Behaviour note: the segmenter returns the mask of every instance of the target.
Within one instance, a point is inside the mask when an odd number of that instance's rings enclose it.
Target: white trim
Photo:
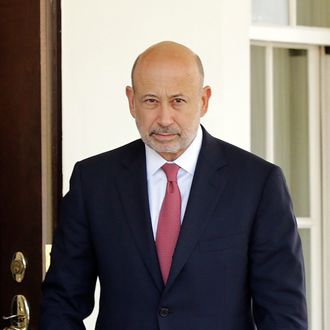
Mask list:
[[[298,216],[297,221],[299,228],[304,229],[311,229],[313,226],[314,225],[312,219],[310,218],[303,218],[299,217]]]
[[[296,0],[289,0],[289,20],[290,26],[296,26],[297,18],[297,14],[296,16],[297,10],[297,4]]]
[[[275,42],[296,43],[308,45],[330,45],[330,29],[328,28],[305,27],[301,26],[260,26],[255,25],[250,27],[250,39],[253,41],[264,41]]]
[[[330,201],[330,126],[330,97],[329,93],[330,83],[330,55],[325,55],[322,49],[321,60],[321,77],[322,85],[321,94],[322,122],[322,144],[323,160],[322,165],[323,171],[322,176],[323,208],[323,264],[324,268],[323,279],[323,303],[324,325],[324,329],[330,329],[330,312],[329,314],[330,306]]]
[[[320,78],[319,76],[320,68],[319,47],[314,46],[308,48],[308,77],[309,99],[309,144],[310,188],[310,206],[311,218],[313,223],[313,227],[311,231],[311,281],[311,325],[313,329],[322,329],[322,271],[322,243],[321,226],[322,222],[321,215],[321,167],[320,118]]]
[[[270,46],[266,46],[266,55],[265,53],[266,58],[265,62],[266,68],[265,72],[266,76],[265,78],[266,86],[266,109],[265,118],[266,124],[265,122],[266,128],[266,149],[265,151],[266,155],[266,159],[271,162],[274,162],[274,106],[273,87],[274,89],[273,82],[273,48]]]

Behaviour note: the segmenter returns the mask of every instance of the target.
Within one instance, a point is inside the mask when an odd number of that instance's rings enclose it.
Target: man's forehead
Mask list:
[[[191,83],[198,82],[200,78],[198,68],[194,64],[186,63],[182,63],[174,61],[154,61],[152,62],[146,61],[137,68],[135,75],[135,82],[145,84],[166,84],[187,83]]]
[[[199,88],[200,85],[198,77],[187,73],[185,75],[184,73],[180,74],[174,71],[172,74],[167,73],[163,75],[161,74],[153,74],[149,72],[144,72],[136,75],[135,84],[135,89],[141,92],[146,93],[150,93],[154,91],[158,93],[162,91],[167,91],[167,93],[186,93],[191,90]]]
[[[186,59],[194,57],[195,55],[190,49],[183,45],[173,42],[167,41],[156,44],[150,47],[141,54],[139,55],[138,62],[142,62],[144,60],[152,58],[152,59],[157,58],[167,59],[172,58],[186,58]]]
[[[149,57],[142,59],[140,63],[136,66],[136,73],[142,74],[152,72],[160,73],[161,74],[165,74],[169,72],[173,69],[177,72],[197,73],[197,67],[195,61],[191,58],[184,58],[172,57],[161,56],[157,57]]]
[[[184,79],[198,79],[202,85],[203,83],[203,78],[204,74],[201,62],[197,55],[188,48],[182,45],[171,42],[163,42],[149,48],[139,56],[134,64],[132,71],[132,82],[134,86],[137,81],[153,75],[157,76],[157,80],[163,77],[167,79],[172,77],[179,78],[181,74]]]

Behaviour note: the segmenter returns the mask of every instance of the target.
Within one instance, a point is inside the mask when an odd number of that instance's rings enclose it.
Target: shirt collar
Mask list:
[[[203,135],[201,127],[199,125],[196,136],[188,148],[184,152],[184,153],[177,158],[174,162],[176,164],[181,168],[192,175],[194,175],[195,170],[199,153],[201,148]],[[164,164],[168,162],[168,161],[164,159],[161,155],[151,148],[145,144],[146,154],[147,180],[154,175]]]

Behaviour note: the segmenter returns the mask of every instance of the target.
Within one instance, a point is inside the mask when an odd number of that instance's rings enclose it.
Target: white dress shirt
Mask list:
[[[146,145],[145,144],[146,152],[146,159],[147,177],[149,201],[149,206],[152,224],[153,233],[155,239],[157,229],[159,214],[165,194],[167,182],[166,174],[161,168],[164,164],[168,162],[155,151]],[[199,126],[196,136],[190,146],[186,149],[184,153],[177,158],[174,163],[181,167],[180,168],[178,174],[178,184],[181,195],[181,223],[182,223],[188,200],[198,157],[202,143],[202,128]]]

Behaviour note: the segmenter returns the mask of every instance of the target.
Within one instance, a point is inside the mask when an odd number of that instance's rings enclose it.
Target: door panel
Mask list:
[[[40,26],[41,18],[40,2],[29,0],[22,1],[14,0],[0,2],[0,134],[0,284],[0,330],[9,325],[9,321],[2,320],[2,315],[10,316],[12,298],[16,295],[24,295],[29,302],[31,315],[30,329],[37,329],[39,313],[40,293],[40,286],[43,275],[42,247],[43,243],[43,202],[42,189],[44,175],[43,170],[42,144],[43,128],[41,116],[43,110],[41,105],[42,95],[53,85],[54,81],[49,82],[46,89],[42,90],[42,78],[45,67],[41,67],[41,55],[42,51]],[[18,251],[22,251],[27,260],[26,275],[21,283],[16,282],[12,276],[10,266],[13,254]],[[48,143],[57,145],[59,130],[55,130],[54,135]],[[57,197],[51,189],[51,199],[55,208],[57,204]],[[50,109],[54,112],[56,119],[58,109],[52,106],[57,103],[52,101]],[[53,153],[49,161],[56,164],[58,156]],[[51,181],[56,183],[57,171],[52,171]],[[55,60],[51,59],[51,63],[57,63],[58,52],[55,52]],[[59,72],[57,66],[53,72]],[[54,99],[58,100],[58,95],[54,95]],[[53,185],[58,188],[58,183]],[[53,150],[58,151],[57,147]]]

